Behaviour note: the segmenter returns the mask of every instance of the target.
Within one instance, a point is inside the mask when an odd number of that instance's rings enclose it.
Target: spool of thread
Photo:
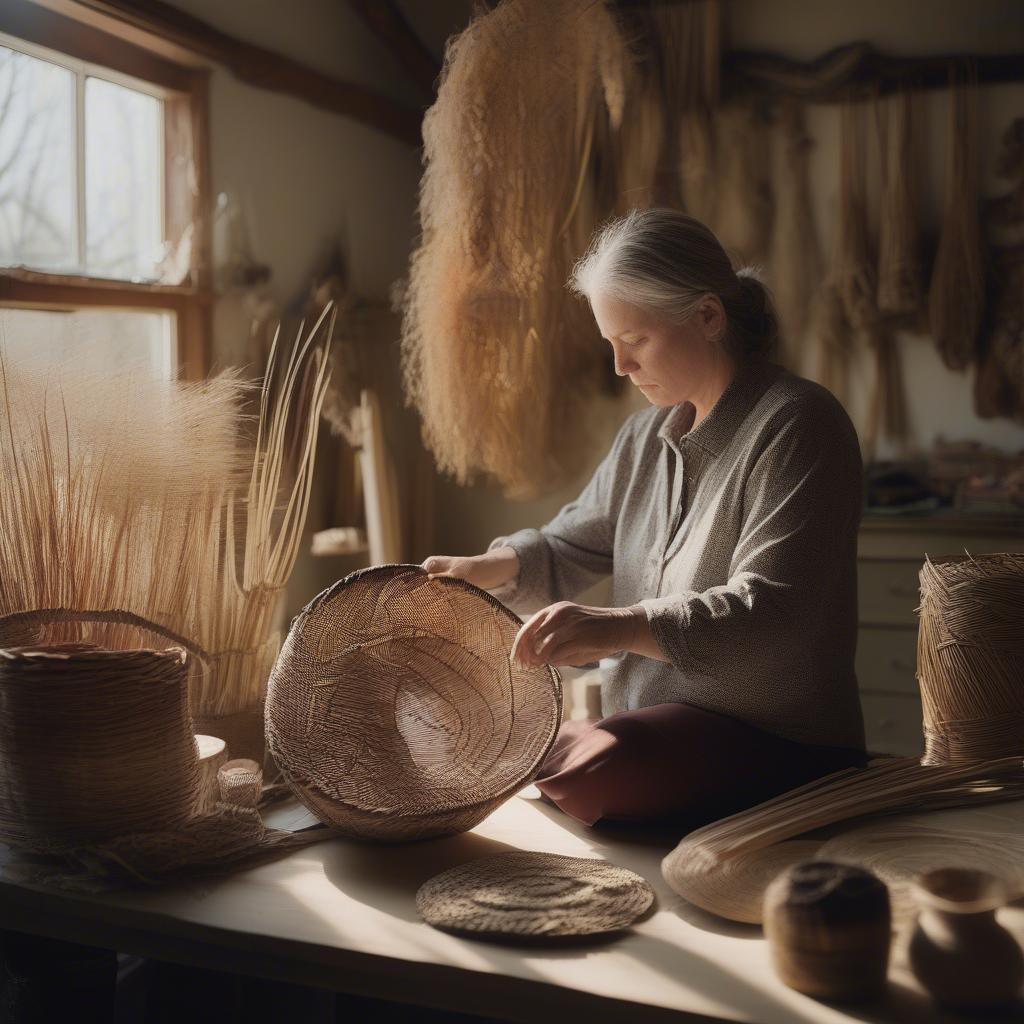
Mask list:
[[[254,760],[242,758],[228,761],[221,766],[217,774],[221,800],[226,803],[241,807],[254,808],[258,806],[262,790],[262,770]]]
[[[763,920],[776,971],[786,985],[815,998],[847,1002],[867,1001],[880,995],[885,988],[891,935],[891,915],[888,891],[884,883],[869,871],[854,866],[823,861],[804,861],[785,870],[769,885],[765,895]]]
[[[199,765],[200,779],[196,797],[195,814],[200,815],[212,812],[220,798],[219,770],[228,761],[228,750],[224,740],[213,736],[198,734],[195,737],[199,753]]]

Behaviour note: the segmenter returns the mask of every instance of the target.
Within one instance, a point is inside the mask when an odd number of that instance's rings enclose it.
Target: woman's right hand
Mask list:
[[[517,577],[519,570],[518,556],[512,547],[500,547],[477,556],[457,556],[433,555],[424,560],[422,567],[431,577],[445,576],[464,580],[483,589],[496,589],[512,581]]]

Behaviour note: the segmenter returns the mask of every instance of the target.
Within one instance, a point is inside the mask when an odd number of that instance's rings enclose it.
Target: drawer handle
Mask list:
[[[887,593],[892,596],[918,599],[920,595],[919,587],[908,587],[907,585],[896,583],[891,583],[886,586]]]
[[[889,667],[894,671],[905,674],[915,674],[916,670],[916,665],[910,664],[902,659],[897,657],[889,658]]]

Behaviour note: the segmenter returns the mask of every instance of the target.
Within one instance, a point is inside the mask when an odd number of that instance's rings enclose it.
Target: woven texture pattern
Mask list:
[[[520,621],[493,597],[461,580],[429,578],[419,566],[378,566],[349,575],[318,596],[296,618],[270,678],[266,708],[268,746],[298,797],[323,821],[350,836],[407,841],[470,829],[532,777],[554,740],[561,714],[561,683],[553,668],[525,669],[508,659]]]
[[[920,573],[921,592],[920,625],[918,639],[918,677],[921,689],[926,745],[924,764],[957,764],[990,758],[1024,754],[1024,584],[1024,554],[1002,553],[983,556],[926,561]]]
[[[176,829],[190,818],[199,782],[198,753],[187,708],[187,660],[184,651],[107,651],[70,643],[42,649],[0,649],[0,837],[17,846],[44,852],[78,844],[96,843],[134,832]]]
[[[618,931],[628,927],[647,911],[655,898],[651,886],[639,875],[601,860],[542,853],[516,851],[479,859],[442,872],[419,888],[416,899],[418,911],[429,924],[442,929],[472,934],[476,936],[545,938],[595,935]]]

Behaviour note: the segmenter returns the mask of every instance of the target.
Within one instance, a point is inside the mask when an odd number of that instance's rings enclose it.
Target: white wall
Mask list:
[[[907,55],[946,52],[1024,52],[1024,3],[1015,0],[724,0],[725,33],[732,48],[773,51],[806,60],[851,41],[868,40],[884,52]],[[638,401],[628,397],[620,403],[602,401],[595,408],[597,423],[590,455],[572,481],[540,501],[518,504],[506,501],[496,488],[483,485],[467,488],[446,484],[441,493],[439,549],[455,554],[479,552],[493,536],[523,526],[538,526],[575,495],[606,448],[613,431]],[[928,447],[939,434],[949,439],[972,438],[1010,450],[1024,449],[1024,427],[1006,420],[981,421],[974,412],[970,376],[945,370],[929,339],[905,335],[900,338],[914,446]],[[808,126],[817,143],[812,158],[812,185],[823,252],[830,252],[838,184],[838,107],[822,106],[809,110]],[[921,186],[925,222],[937,232],[944,177],[946,92],[937,89],[926,100],[929,137],[926,177]],[[986,188],[996,185],[990,171],[1000,133],[1012,118],[1024,114],[1024,83],[983,88],[980,161],[988,173]],[[871,375],[866,355],[853,364],[850,412],[859,427],[864,425]],[[893,446],[882,442],[877,453],[882,458],[896,453]]]

